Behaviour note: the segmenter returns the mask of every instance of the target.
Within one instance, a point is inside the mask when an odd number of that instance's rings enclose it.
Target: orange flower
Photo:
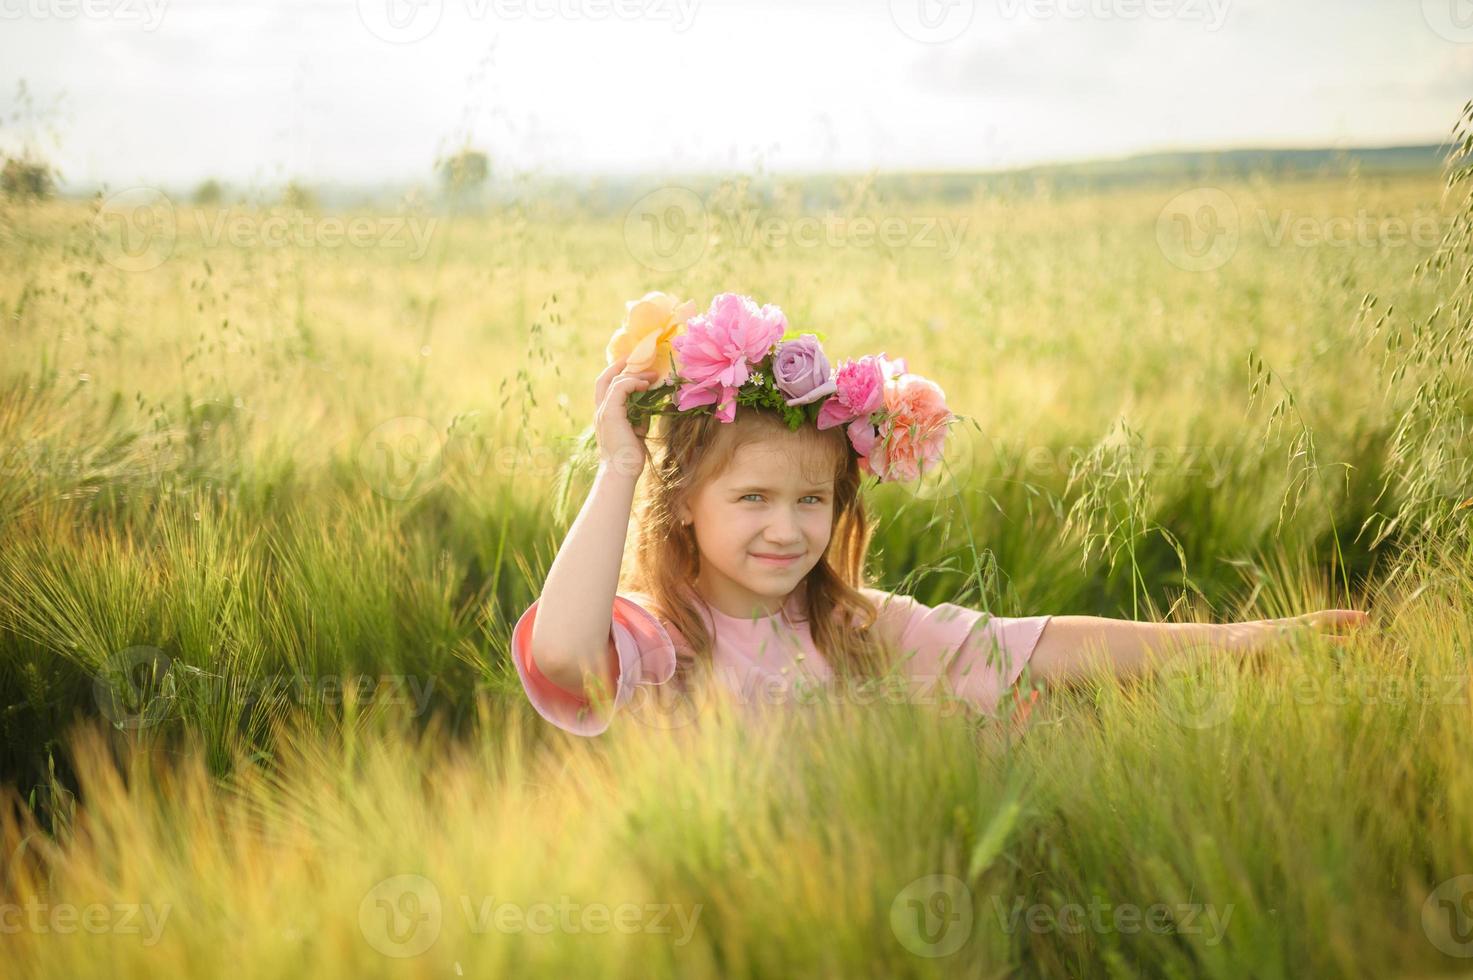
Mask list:
[[[866,469],[886,481],[910,481],[935,468],[942,457],[952,415],[947,407],[943,391],[933,381],[914,374],[897,373],[885,380],[884,395],[886,418],[880,428],[880,436],[868,457]]]
[[[611,337],[606,348],[606,363],[611,364],[623,357],[629,358],[624,370],[632,373],[653,370],[660,372],[650,387],[657,387],[669,380],[673,370],[673,357],[670,342],[684,327],[687,320],[696,312],[695,301],[681,302],[663,292],[651,291],[640,299],[627,302],[624,323]]]

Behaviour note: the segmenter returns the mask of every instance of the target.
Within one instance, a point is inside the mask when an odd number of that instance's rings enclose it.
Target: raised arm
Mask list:
[[[1344,632],[1366,624],[1370,619],[1363,611],[1334,609],[1281,619],[1222,624],[1159,623],[1086,616],[1053,616],[1040,637],[1030,660],[1031,677],[1052,685],[1066,684],[1089,676],[1103,653],[1104,664],[1118,676],[1134,676],[1179,657],[1217,653],[1242,658],[1260,652],[1288,630],[1303,629],[1327,633],[1335,642],[1345,642]]]
[[[637,480],[646,459],[644,440],[647,424],[635,431],[625,414],[628,393],[646,388],[655,373],[623,373],[624,358],[613,363],[599,376],[595,394],[600,461],[591,490],[549,569],[539,601],[540,612],[532,626],[530,654],[539,671],[553,683],[578,696],[588,693],[588,681],[603,682],[605,695],[613,690],[617,661],[609,648],[612,613]]]

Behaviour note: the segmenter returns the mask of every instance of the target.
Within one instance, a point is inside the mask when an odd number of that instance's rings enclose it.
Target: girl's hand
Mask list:
[[[657,376],[654,370],[634,373],[623,371],[628,357],[617,360],[608,366],[597,379],[595,394],[595,430],[599,451],[600,462],[610,464],[620,473],[635,477],[642,471],[647,455],[645,444],[649,423],[644,421],[637,429],[628,422],[626,401],[630,393],[647,389]]]
[[[1373,625],[1370,616],[1363,611],[1344,609],[1328,609],[1297,616],[1267,621],[1281,632],[1298,629],[1307,629],[1320,633],[1337,645],[1348,644],[1351,633]]]

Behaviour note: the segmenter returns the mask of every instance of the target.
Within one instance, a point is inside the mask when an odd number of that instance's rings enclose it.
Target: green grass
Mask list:
[[[795,220],[793,200],[764,204],[734,182],[706,201],[712,236],[689,269],[654,274],[626,248],[623,220],[537,197],[487,215],[412,213],[435,227],[423,257],[390,248],[211,244],[199,235],[219,213],[178,207],[172,251],[155,268],[130,271],[90,205],[0,203],[0,780],[14,789],[4,813],[0,904],[140,906],[167,917],[155,943],[121,929],[20,928],[2,939],[19,975],[411,975],[566,974],[571,967],[657,975],[1383,975],[1468,970],[1452,945],[1459,875],[1473,874],[1468,688],[1473,565],[1468,546],[1470,286],[1465,190],[1429,173],[1301,179],[1233,176],[1218,183],[1239,217],[1237,250],[1218,268],[1192,272],[1158,235],[1178,185],[898,201],[855,179],[842,214],[964,227],[959,251],[842,241],[814,247],[742,239],[743,219]],[[893,485],[868,491],[879,522],[872,568],[881,586],[1012,615],[1068,613],[1145,618],[1257,619],[1331,606],[1370,608],[1380,629],[1340,650],[1305,641],[1242,669],[1221,662],[1128,685],[1100,682],[1050,696],[1021,740],[923,706],[842,704],[757,728],[714,710],[671,732],[629,716],[593,742],[563,736],[533,714],[506,659],[507,632],[534,597],[571,514],[553,506],[571,441],[591,418],[592,382],[625,301],[653,288],[699,299],[731,288],[783,306],[794,325],[823,332],[839,358],[882,349],[940,383],[967,424],[952,445],[953,483],[921,494]],[[486,928],[460,902],[555,903],[561,894],[583,906],[656,905],[699,915],[684,943],[674,933]],[[1274,240],[1284,219],[1414,219],[1431,215],[1442,245]],[[436,943],[413,957],[384,930],[399,874],[442,902]],[[915,917],[952,901],[952,928]]]

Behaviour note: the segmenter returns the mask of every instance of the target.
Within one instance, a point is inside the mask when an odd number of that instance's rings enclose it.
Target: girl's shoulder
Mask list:
[[[883,639],[898,641],[910,624],[920,604],[912,597],[872,587],[862,587],[859,591],[867,599],[875,605],[877,612],[875,627]]]
[[[946,607],[955,609],[962,608],[951,603],[942,603],[936,606],[930,606],[907,594],[890,592],[879,588],[865,587],[858,590],[877,606],[880,619],[891,622],[907,623],[913,619],[924,616]]]
[[[909,598],[874,587],[861,587],[858,591],[877,606],[882,608],[893,600]]]
[[[866,587],[859,591],[877,607],[876,629],[881,640],[908,647],[955,644],[963,636],[992,617],[987,613],[964,605],[948,602],[929,605],[910,595]]]

